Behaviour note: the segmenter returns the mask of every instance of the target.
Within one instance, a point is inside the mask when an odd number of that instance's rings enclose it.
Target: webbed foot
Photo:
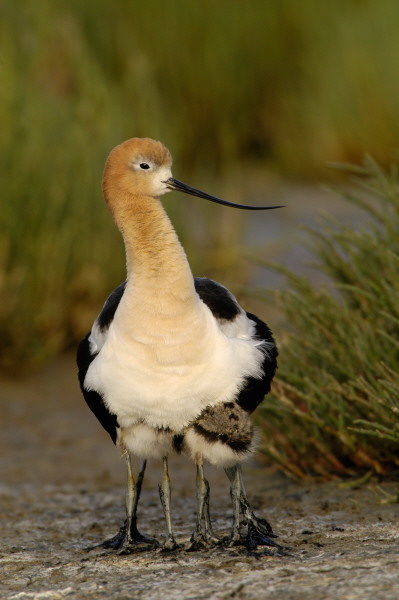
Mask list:
[[[111,538],[106,540],[90,549],[101,547],[105,549],[111,549],[116,550],[118,554],[130,554],[130,553],[156,549],[159,545],[158,541],[153,538],[149,538],[143,535],[135,527],[128,535],[127,528],[127,522],[125,521],[116,535]]]

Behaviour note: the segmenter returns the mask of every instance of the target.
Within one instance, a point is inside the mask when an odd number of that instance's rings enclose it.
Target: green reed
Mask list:
[[[346,167],[355,174],[356,186],[353,192],[344,194],[348,201],[362,208],[369,216],[368,224],[357,229],[326,218],[319,231],[309,231],[318,270],[329,278],[329,283],[316,286],[286,270],[288,288],[275,294],[275,298],[290,329],[281,349],[279,373],[272,398],[264,405],[261,421],[265,431],[265,452],[280,464],[283,470],[297,477],[344,475],[353,474],[360,469],[383,475],[398,469],[399,419],[399,235],[399,180],[397,163],[386,173],[370,157],[360,167]]]
[[[326,160],[341,160],[359,156],[368,148],[379,160],[387,162],[396,137],[399,118],[399,80],[397,76],[397,28],[399,5],[393,2],[339,1],[321,6],[316,0],[271,2],[256,0],[247,4],[225,0],[196,2],[151,0],[143,3],[114,0],[1,1],[0,6],[0,170],[2,177],[0,224],[0,331],[2,339],[1,368],[32,366],[73,345],[91,321],[108,291],[123,278],[123,255],[120,241],[101,201],[100,183],[103,164],[109,150],[117,143],[133,135],[155,137],[167,143],[176,159],[176,173],[194,183],[219,175],[219,194],[228,188],[229,174],[238,166],[248,165],[293,176],[320,176]],[[194,217],[182,201],[170,208],[188,250],[195,246],[194,267],[207,274],[224,272],[231,279],[237,275],[235,266],[223,249],[224,241],[217,232],[213,213],[194,210]],[[239,224],[235,217],[225,217],[232,226],[239,239]],[[237,256],[240,241],[230,256]]]

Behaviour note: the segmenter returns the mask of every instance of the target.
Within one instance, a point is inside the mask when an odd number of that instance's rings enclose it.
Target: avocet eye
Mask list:
[[[147,163],[143,163],[145,162],[141,163],[139,164],[141,165],[139,165],[141,169],[145,170],[150,169],[150,165]]]

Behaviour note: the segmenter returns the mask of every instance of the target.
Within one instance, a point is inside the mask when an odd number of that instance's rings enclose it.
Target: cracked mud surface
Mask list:
[[[269,599],[300,600],[304,599],[395,600],[399,598],[399,552],[398,504],[381,504],[371,486],[356,488],[342,487],[339,482],[324,484],[296,483],[255,463],[245,470],[248,495],[256,512],[270,521],[279,537],[279,543],[290,547],[289,556],[272,555],[264,548],[251,555],[243,548],[215,549],[205,552],[185,552],[181,550],[166,554],[153,551],[121,556],[99,549],[87,551],[87,547],[115,534],[124,518],[124,464],[113,445],[84,404],[76,384],[73,359],[65,358],[28,379],[2,381],[0,385],[1,420],[0,457],[0,521],[2,542],[0,550],[0,598],[9,600],[108,599],[231,599],[248,600]],[[173,523],[178,542],[188,541],[195,520],[195,469],[185,457],[171,461]],[[162,469],[159,464],[149,463],[139,510],[139,529],[162,541],[164,529],[156,486]],[[226,476],[215,469],[207,469],[211,490],[211,509],[216,531],[226,535],[232,518]],[[383,483],[382,488],[395,495],[399,483]]]

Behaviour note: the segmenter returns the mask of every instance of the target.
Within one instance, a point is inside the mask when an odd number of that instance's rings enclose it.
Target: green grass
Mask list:
[[[316,286],[286,270],[289,289],[275,294],[290,330],[281,350],[279,374],[272,399],[264,406],[261,421],[265,431],[265,452],[280,464],[282,469],[296,477],[344,475],[353,474],[361,468],[379,474],[391,473],[398,470],[399,416],[399,239],[398,235],[399,213],[399,180],[397,163],[386,173],[369,157],[362,166],[349,168],[356,175],[357,189],[346,198],[364,209],[370,217],[368,225],[356,230],[329,219],[325,220],[319,231],[310,231],[314,255],[320,272],[328,276],[330,284]]]
[[[100,199],[101,172],[107,153],[117,143],[132,135],[156,137],[167,143],[176,159],[175,174],[195,184],[219,177],[213,192],[239,194],[228,184],[231,172],[251,167],[290,176],[321,176],[326,160],[352,160],[368,150],[385,164],[397,139],[399,116],[399,91],[397,37],[399,4],[390,1],[366,2],[343,0],[321,5],[317,0],[243,3],[226,0],[196,2],[151,0],[142,3],[119,0],[0,1],[0,171],[2,175],[0,223],[0,334],[2,339],[1,370],[33,366],[74,344],[92,320],[104,296],[123,278],[123,256],[120,240]],[[221,273],[229,280],[239,277],[233,259],[237,259],[241,250],[240,223],[237,216],[222,216],[218,222],[211,211],[171,203],[171,213],[189,253],[194,246],[198,252],[190,254],[195,271],[217,276]],[[238,242],[229,258],[225,249],[233,231]],[[241,270],[238,284],[245,284],[245,273]],[[228,218],[224,237],[218,232]]]

